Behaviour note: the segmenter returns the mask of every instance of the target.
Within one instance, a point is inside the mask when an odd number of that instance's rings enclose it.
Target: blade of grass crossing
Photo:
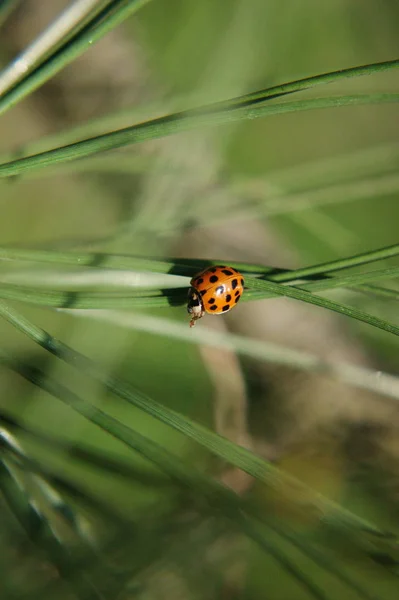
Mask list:
[[[202,127],[225,125],[252,119],[279,114],[287,114],[293,112],[373,104],[399,103],[399,94],[388,93],[384,94],[369,94],[323,98],[272,104],[262,104],[258,101],[254,101],[249,105],[236,106],[232,104],[227,109],[216,109],[214,113],[210,107],[176,113],[105,134],[69,145],[5,163],[0,165],[0,178],[19,174],[34,169],[44,168],[59,163],[89,156],[97,153],[168,136]]]

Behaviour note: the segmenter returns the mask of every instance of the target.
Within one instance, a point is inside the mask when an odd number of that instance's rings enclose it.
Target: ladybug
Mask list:
[[[205,313],[214,314],[221,314],[230,311],[238,302],[244,290],[244,280],[242,276],[236,269],[226,266],[213,266],[205,269],[193,277],[190,282],[191,287],[189,288],[187,311],[191,316],[190,327],[194,326],[197,320],[203,317]]]

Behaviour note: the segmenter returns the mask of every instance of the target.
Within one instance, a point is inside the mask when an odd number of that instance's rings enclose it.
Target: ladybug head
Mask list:
[[[202,318],[205,312],[201,296],[194,288],[189,288],[188,298],[187,311],[191,316],[190,327],[193,327],[198,319]]]

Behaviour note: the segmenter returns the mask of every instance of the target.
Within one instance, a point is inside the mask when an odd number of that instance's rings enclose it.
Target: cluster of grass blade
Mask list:
[[[284,524],[270,518],[250,501],[243,498],[176,458],[162,447],[93,406],[37,368],[2,355],[2,364],[51,394],[122,442],[129,448],[139,453],[158,467],[173,481],[201,504],[205,512],[215,513],[230,522],[231,526],[249,537],[284,568],[312,598],[328,600],[331,596],[298,567],[284,548],[284,543],[295,548],[321,569],[334,576],[343,585],[356,592],[360,597],[370,600],[375,597],[354,578],[348,575],[336,559],[327,556],[321,547],[317,552],[310,543],[289,532]],[[52,488],[73,497],[103,516],[114,521],[118,518],[107,505],[53,474],[27,457],[9,435],[3,436],[2,471],[1,484],[10,507],[27,530],[44,551],[57,554],[52,559],[58,566],[60,574],[73,588],[78,598],[101,597],[98,580],[93,581],[84,571],[91,563],[86,541],[79,526],[79,513],[59,496],[59,492],[48,494],[48,500],[64,518],[86,549],[85,560],[76,564],[49,530],[47,520],[38,507],[33,516],[29,496],[21,485],[17,485],[13,469],[18,468],[23,470],[28,478],[41,478]],[[374,535],[379,549],[384,535],[372,526],[330,502],[304,488],[299,482],[291,481],[282,474],[277,474],[278,479],[282,478],[298,492],[306,492],[310,500],[318,510],[325,511],[322,522],[324,526],[343,527],[346,534],[367,552],[372,554]],[[237,449],[231,462],[237,464],[241,461],[249,469],[262,473],[265,482],[274,468],[242,449]],[[215,452],[229,460],[224,450],[226,441],[213,434],[186,420],[180,417],[181,424],[200,434],[198,440],[205,436],[213,440]],[[126,575],[119,575],[114,583],[116,587],[124,584]],[[46,535],[37,539],[35,533],[38,526]],[[92,453],[85,450],[81,455],[92,461]],[[387,536],[386,551],[395,542]],[[167,413],[174,414],[163,407],[158,407],[158,411]],[[277,536],[279,544],[270,540],[271,534]]]
[[[399,60],[393,60],[329,73],[292,82],[214,104],[169,115],[135,125],[31,156],[8,162],[0,165],[0,177],[6,177],[92,155],[99,152],[139,143],[198,128],[232,123],[261,117],[300,111],[375,103],[399,103],[399,94],[389,93],[354,95],[310,99],[299,101],[288,101],[281,103],[268,103],[272,100],[322,84],[336,82],[348,77],[362,76],[398,68]],[[5,96],[3,100],[3,111],[13,105]],[[2,109],[2,99],[0,99],[0,113]]]
[[[348,287],[378,293],[382,288],[384,294],[398,294],[388,289],[371,286],[371,282],[396,278],[399,274],[399,267],[388,267],[363,272],[331,276],[332,273],[390,258],[399,254],[399,245],[395,245],[339,260],[295,270],[281,271],[272,267],[239,263],[232,264],[244,274],[247,291],[243,298],[247,301],[280,296],[285,296],[318,306],[344,315],[368,324],[395,335],[399,335],[399,326],[365,312],[357,308],[324,298],[315,293]],[[0,295],[3,299],[23,301],[43,306],[76,309],[91,309],[176,306],[184,305],[186,292],[180,289],[143,289],[113,292],[77,292],[40,289],[6,283],[0,283]],[[207,265],[218,264],[219,261],[202,261],[198,259],[161,260],[128,256],[122,256],[99,253],[68,253],[0,248],[0,260],[17,260],[34,261],[77,266],[91,266],[174,274],[189,277]]]
[[[232,465],[238,467],[262,482],[271,490],[277,490],[282,497],[294,503],[298,501],[301,510],[310,510],[319,520],[322,527],[344,531],[347,536],[363,547],[366,538],[369,545],[375,535],[379,542],[385,536],[377,528],[309,489],[298,481],[285,474],[270,463],[261,459],[245,449],[240,447],[174,411],[158,403],[120,379],[109,377],[100,366],[85,356],[52,337],[49,333],[36,326],[14,310],[4,305],[0,305],[0,314],[22,332],[49,352],[92,377],[110,391],[129,403],[187,436]],[[68,405],[124,443],[137,449],[132,440],[137,433],[100,410],[78,398],[74,393],[67,393]],[[58,398],[60,387],[56,381],[52,383],[49,379],[38,376],[36,370],[32,369],[25,376]],[[388,547],[393,541],[389,535],[386,539]]]

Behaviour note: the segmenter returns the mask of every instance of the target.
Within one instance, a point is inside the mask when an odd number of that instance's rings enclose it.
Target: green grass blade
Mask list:
[[[69,458],[78,462],[103,472],[109,475],[116,475],[128,480],[132,480],[146,486],[165,487],[169,486],[169,482],[156,474],[140,468],[140,465],[131,465],[117,455],[109,451],[105,453],[101,451],[97,448],[79,445],[61,439],[46,432],[36,430],[26,426],[4,412],[0,411],[0,421],[3,426],[22,435],[49,449],[50,452],[67,453]]]
[[[255,279],[251,279],[251,285],[255,289],[264,291],[264,292],[295,299],[327,309],[368,324],[372,326],[397,336],[399,336],[399,326],[367,313],[351,306],[336,302],[314,295],[307,291],[292,287],[281,285],[270,281]]]
[[[240,101],[237,105],[233,100],[226,108],[214,108],[210,106],[200,109],[191,110],[166,116],[102,135],[66,146],[9,162],[0,165],[0,178],[20,174],[33,169],[43,168],[60,163],[92,155],[96,153],[146,141],[152,140],[202,127],[214,126],[233,123],[262,117],[301,111],[373,104],[399,103],[399,94],[369,94],[324,98],[287,102],[279,104],[268,104],[266,97],[264,105],[258,100],[251,101],[247,106]]]
[[[61,494],[65,494],[89,509],[95,510],[98,514],[114,521],[123,521],[122,517],[97,495],[97,497],[63,477],[58,473],[42,465],[37,461],[29,457],[19,448],[13,447],[9,444],[6,445],[4,436],[2,436],[2,446],[8,450],[4,455],[9,464],[16,467],[24,474],[37,480],[41,492],[46,498],[48,505],[52,507],[52,512],[62,517],[63,523],[68,526],[71,532],[85,544],[92,542],[86,528],[81,526],[81,517],[76,511],[65,499]]]
[[[7,286],[3,284],[0,288],[0,297],[8,299],[23,301],[39,305],[70,309],[139,308],[176,306],[185,304],[186,294],[178,290],[171,290],[159,295],[136,296],[132,294],[124,296],[112,296],[105,294],[85,294],[65,292],[45,292],[20,288],[16,286]],[[338,313],[365,323],[394,335],[399,335],[399,327],[394,324],[353,307],[317,296],[300,288],[280,285],[269,281],[246,278],[246,284],[262,292],[251,295],[249,291],[246,295],[246,301],[262,299],[278,296],[285,296],[306,302]],[[317,283],[325,291],[329,289],[328,282]],[[360,279],[366,279],[364,275]]]
[[[53,564],[64,580],[80,600],[102,600],[102,596],[91,582],[90,583],[83,573],[79,572],[79,568],[72,560],[66,549],[57,539],[44,515],[36,508],[31,505],[28,497],[20,486],[18,481],[13,477],[13,473],[4,461],[0,461],[0,486],[5,500],[17,519],[21,524],[30,540],[39,547],[49,562]]]
[[[122,22],[132,14],[152,0],[114,0],[69,41],[41,65],[26,77],[8,92],[0,97],[0,115],[8,110],[35,90],[87,50],[107,33]]]
[[[285,553],[268,539],[267,532],[263,533],[261,528],[258,523],[242,516],[239,520],[243,529],[247,535],[257,542],[259,546],[279,564],[285,572],[289,574],[293,579],[297,581],[302,588],[307,591],[309,597],[319,600],[327,600],[332,597],[325,593],[324,589],[314,583],[310,577],[306,574],[294,563],[292,559],[288,558]]]
[[[393,300],[399,300],[399,290],[391,289],[383,287],[371,285],[361,285],[358,289],[363,292]]]
[[[246,285],[249,289],[246,295],[247,300],[278,296],[285,296],[306,302],[344,315],[399,336],[399,327],[393,324],[353,307],[332,301],[312,294],[303,289],[282,285],[276,282],[276,277],[280,282],[351,267],[394,256],[398,253],[398,244],[385,248],[325,264],[272,275],[268,273],[268,281],[246,277]],[[102,266],[122,268],[132,268],[184,275],[195,274],[195,268],[189,269],[183,258],[178,265],[172,266],[173,262],[91,253],[62,253],[41,251],[11,250],[2,248],[0,252],[0,260],[33,260],[90,266]],[[79,308],[84,304],[86,308],[90,307],[104,308],[104,302],[109,307],[115,307],[118,302],[123,307],[143,304],[147,306],[167,306],[170,302],[183,303],[183,295],[181,291],[170,291],[169,301],[166,293],[149,297],[130,294],[128,298],[103,296],[91,297],[87,300],[83,297],[81,306],[79,306],[79,295],[74,293],[66,298],[64,292],[46,292],[31,290],[30,300],[46,305],[53,301],[55,306]],[[334,278],[325,281],[305,283],[312,290],[312,285],[324,290],[344,283],[368,281],[374,277],[374,275],[364,274],[346,277],[340,282],[334,282]],[[29,295],[29,289],[8,286],[11,299],[24,299],[24,294]],[[391,275],[393,271],[389,270],[384,272]],[[4,283],[1,289],[6,290]],[[251,289],[255,292],[252,296]],[[239,263],[233,263],[240,267]],[[271,268],[267,267],[266,272]]]
[[[341,70],[306,78],[265,89],[236,98],[237,105],[257,100],[274,98],[314,87],[321,84],[326,84],[348,78],[367,75],[397,68],[399,61],[394,60]],[[50,145],[65,145],[75,141],[82,137],[93,137],[104,131],[104,128],[122,127],[123,123],[137,117],[137,113],[148,115],[155,112],[159,112],[160,108],[159,103],[144,107],[136,107],[132,109],[119,111],[115,114],[106,116],[78,126],[65,132],[47,137],[43,140],[31,143],[27,147],[27,152],[36,154]],[[215,109],[227,106],[231,101],[222,101],[213,105]],[[192,102],[188,97],[185,103],[192,106]],[[179,105],[184,104],[184,99],[179,99]],[[141,157],[142,162],[145,157]]]
[[[284,84],[278,85],[252,93],[237,98],[237,102],[245,103],[257,100],[261,101],[267,98],[273,98],[292,93],[309,89],[322,84],[328,84],[337,82],[347,78],[353,78],[382,72],[393,69],[399,68],[399,59],[380,62],[339,70],[305,78]],[[224,102],[219,104],[223,106]]]
[[[286,540],[308,557],[319,567],[332,574],[340,581],[350,589],[356,592],[357,595],[365,600],[381,600],[381,598],[372,594],[345,572],[333,557],[327,555],[325,551],[318,547],[317,548],[303,540],[299,535],[280,524],[267,522],[267,524],[270,529]]]
[[[355,286],[361,283],[383,278],[394,277],[398,275],[399,267],[394,267],[380,270],[301,284],[297,287],[278,284],[269,280],[246,277],[246,286],[249,290],[244,297],[246,301],[257,299],[269,298],[275,296],[284,296],[312,304],[347,316],[368,324],[395,335],[399,335],[399,327],[394,324],[367,313],[356,308],[313,295],[311,291],[325,291],[339,287]],[[186,297],[185,291],[180,290],[146,291],[108,294],[100,292],[96,293],[90,293],[55,291],[46,291],[8,284],[0,284],[0,298],[23,301],[39,305],[71,309],[107,308],[158,307],[171,305],[176,306],[184,304]]]
[[[31,303],[41,306],[69,309],[95,309],[114,308],[123,309],[135,307],[164,307],[172,305],[183,305],[187,298],[187,292],[178,289],[162,290],[146,290],[115,293],[92,292],[92,293],[44,290],[0,283],[0,298]]]
[[[163,273],[169,273],[173,271],[174,274],[184,275],[188,275],[187,264],[186,259],[170,260],[162,260],[124,255],[108,254],[100,252],[63,252],[40,250],[32,250],[8,248],[4,247],[0,249],[0,260],[4,260],[52,263],[62,265],[109,268],[125,269]],[[193,267],[191,272],[194,274],[200,269]],[[204,261],[194,261],[195,266],[200,263],[204,264]]]
[[[100,12],[107,0],[76,0],[73,4],[65,8],[37,38],[30,44],[4,69],[0,73],[0,98],[8,92],[20,80],[27,77],[34,67],[41,63],[49,54],[54,53],[57,48],[75,33],[77,28],[82,28],[89,18],[93,17],[95,12]]]
[[[299,286],[303,289],[309,290],[313,292],[326,291],[337,288],[353,287],[372,281],[377,281],[381,279],[391,279],[399,276],[399,267],[392,267],[381,269],[368,271],[368,272],[332,277],[318,281],[301,283]]]
[[[75,266],[111,268],[176,274],[186,276],[191,276],[207,266],[223,264],[224,260],[215,260],[172,258],[162,260],[142,257],[96,252],[64,252],[41,250],[0,247],[0,261],[23,261]],[[294,270],[284,270],[273,274],[269,271],[276,271],[275,267],[249,264],[240,262],[234,262],[229,263],[245,273],[262,275],[267,274],[269,280],[281,283],[316,275],[322,276],[332,272],[391,258],[399,255],[399,243],[345,258]]]
[[[166,299],[170,302],[184,300],[186,296],[186,289],[176,288],[135,288],[129,285],[128,291],[108,292],[63,291],[55,290],[45,290],[38,288],[5,283],[0,283],[0,298],[29,302],[40,305],[64,308],[128,308],[134,306],[166,305],[166,302],[152,304],[153,299]],[[399,266],[336,277],[330,277],[308,282],[306,280],[298,283],[299,288],[314,292],[331,290],[337,288],[355,287],[367,282],[394,278],[399,276]],[[250,289],[257,287],[257,282],[243,271],[246,278],[246,286]],[[284,277],[289,285],[298,280],[290,275],[290,278]],[[264,280],[276,281],[277,277],[272,275]]]
[[[269,278],[276,282],[282,282],[289,281],[293,278],[303,278],[316,275],[324,275],[336,271],[366,264],[390,258],[399,255],[399,244],[395,244],[390,246],[385,247],[372,251],[362,253],[342,259],[331,261],[313,266],[307,267],[269,276]]]

